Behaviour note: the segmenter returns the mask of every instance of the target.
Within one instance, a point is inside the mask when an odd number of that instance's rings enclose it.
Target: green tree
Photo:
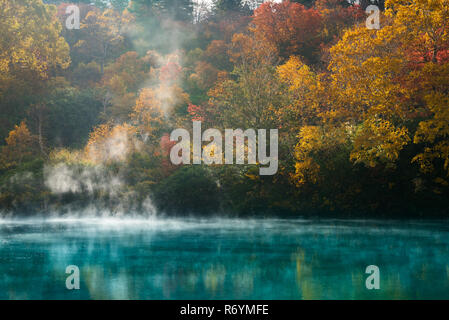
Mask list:
[[[180,168],[173,174],[164,180],[153,189],[154,201],[161,212],[176,214],[186,214],[190,213],[197,214],[212,214],[219,211],[220,207],[220,201],[217,183],[214,180],[206,168],[199,166],[186,166]]]

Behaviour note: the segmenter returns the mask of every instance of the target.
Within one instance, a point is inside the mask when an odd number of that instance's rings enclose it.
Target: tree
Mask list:
[[[449,12],[449,4],[444,0],[420,0],[410,3],[398,0],[386,0],[386,7],[387,9],[385,14],[389,17],[394,18],[394,23],[391,27],[395,33],[403,39],[404,48],[408,48],[407,52],[414,54],[415,58],[419,58],[424,62],[432,61],[434,63],[442,61],[442,59],[448,60],[449,40],[449,24],[448,20]]]
[[[0,0],[0,7],[1,16],[0,23],[0,32],[2,36],[0,43],[0,111],[2,115],[0,122],[0,135],[4,137],[12,127],[16,123],[25,117],[26,110],[29,105],[36,102],[36,98],[45,85],[46,80],[59,70],[67,68],[70,64],[69,47],[61,34],[62,27],[56,16],[56,7],[49,5],[44,5],[41,0],[32,0],[14,1]]]
[[[20,166],[23,160],[37,154],[37,137],[33,136],[30,132],[25,122],[23,120],[19,125],[15,125],[15,128],[11,131],[6,139],[6,145],[2,149],[2,157],[7,167],[16,165]]]
[[[449,27],[447,23],[449,16],[449,4],[445,1],[434,1],[420,0],[412,3],[398,0],[386,1],[386,10],[383,29],[376,31],[359,26],[346,32],[342,40],[331,49],[331,62],[329,68],[332,73],[332,87],[337,88],[336,109],[344,119],[358,123],[369,121],[365,125],[375,131],[370,134],[376,137],[377,144],[376,148],[380,148],[386,142],[396,146],[391,152],[397,158],[400,150],[405,146],[405,134],[410,131],[405,127],[407,122],[417,117],[421,117],[430,111],[437,116],[435,127],[445,113],[441,113],[437,97],[443,102],[449,84],[444,76],[447,74],[446,55],[449,36]],[[420,126],[415,137],[416,142],[433,141],[431,120],[425,120]],[[430,159],[422,154],[416,160]],[[389,134],[385,134],[385,126],[388,127]],[[365,137],[364,130],[357,131]],[[443,128],[441,137],[445,136]]]
[[[274,111],[281,105],[282,101],[279,87],[274,66],[277,62],[277,56],[274,48],[267,42],[248,36],[242,34],[238,34],[234,36],[230,54],[236,66],[232,74],[233,78],[224,79],[216,83],[215,87],[208,92],[211,97],[210,103],[215,106],[221,113],[222,124],[226,126],[237,128],[275,128],[277,121]]]
[[[162,104],[155,91],[146,87],[140,93],[139,97],[136,102],[133,113],[131,114],[131,118],[138,129],[138,132],[146,143],[147,140],[150,144],[154,145],[158,144],[163,132],[164,124],[164,113],[162,108]]]
[[[367,166],[374,167],[381,163],[385,163],[390,166],[399,158],[399,152],[410,142],[410,138],[408,134],[408,130],[404,127],[397,128],[390,122],[386,120],[369,118],[360,125],[355,133],[353,145],[354,149],[351,153],[350,158],[354,163],[362,163]]]
[[[303,63],[300,58],[292,55],[287,62],[277,68],[277,72],[282,83],[286,85],[289,99],[288,103],[278,110],[279,119],[284,128],[295,131],[294,137],[298,131],[298,128],[305,125],[311,125],[316,124],[319,118],[319,113],[322,111],[320,107],[320,100],[323,96],[325,90],[321,85],[319,76],[312,71],[310,67]]]
[[[98,7],[104,9],[108,7],[108,5],[109,5],[116,10],[120,12],[122,12],[129,6],[130,0],[94,0],[94,4]],[[90,3],[91,2],[90,0],[86,0],[86,2]]]
[[[70,76],[71,81],[75,86],[86,89],[87,88],[91,88],[97,86],[100,81],[102,77],[100,66],[97,62],[93,61],[87,64],[83,63],[79,63],[77,67],[75,68]]]
[[[311,61],[315,60],[318,52],[320,41],[319,35],[321,30],[321,18],[318,12],[314,8],[308,9],[300,4],[287,1],[277,3],[269,1],[262,4],[259,8],[254,11],[253,22],[255,26],[253,31],[258,38],[265,40],[277,48],[278,52],[283,58],[287,58],[292,55],[299,55]]]
[[[64,85],[55,88],[45,95],[44,99],[46,107],[46,118],[43,124],[42,131],[46,141],[50,147],[67,147],[71,148],[84,146],[88,139],[92,127],[96,126],[99,122],[99,115],[101,111],[101,103],[98,98],[97,90],[93,89],[81,89],[75,88],[69,85]]]
[[[109,123],[107,124],[102,124],[96,127],[91,133],[87,144],[84,151],[86,158],[94,163],[103,163],[120,162],[126,160],[130,154],[140,149],[141,145],[135,138],[136,128],[127,124],[113,126],[113,125]]]
[[[449,2],[442,0],[422,0],[411,2],[396,0],[386,0],[386,14],[390,17],[394,17],[396,30],[403,40],[404,49],[410,62],[412,70],[406,80],[407,86],[412,92],[412,96],[421,106],[421,114],[429,114],[428,118],[420,122],[414,136],[414,142],[424,146],[423,151],[415,156],[413,160],[419,163],[423,171],[427,173],[435,171],[442,172],[438,179],[446,183],[449,172],[449,113],[447,108],[449,100]]]
[[[386,164],[392,165],[399,157],[399,152],[407,145],[409,132],[405,125],[410,115],[410,91],[403,84],[402,79],[408,68],[408,62],[402,47],[402,39],[397,32],[401,27],[394,24],[388,24],[388,20],[384,19],[385,26],[380,30],[369,30],[363,25],[355,26],[352,30],[347,30],[340,41],[330,49],[331,60],[329,66],[331,72],[329,85],[333,94],[332,106],[323,117],[329,121],[336,123],[347,123],[355,128],[355,145],[350,159],[373,166],[386,160]]]
[[[418,174],[410,164],[412,160],[419,163],[423,171],[437,177],[434,181],[442,186],[446,181],[438,173],[447,172],[449,158],[447,138],[449,133],[447,112],[449,68],[446,57],[448,37],[448,4],[444,1],[413,1],[392,0],[387,2],[381,30],[369,30],[363,25],[355,25],[344,33],[340,41],[330,49],[329,73],[314,78],[308,69],[291,59],[287,64],[278,68],[281,77],[306,105],[317,117],[299,129],[299,141],[295,149],[296,168],[292,179],[305,191],[310,184],[319,183],[321,201],[330,201],[326,186],[337,179],[347,181],[347,187],[335,184],[332,198],[337,202],[339,189],[343,198],[360,192],[362,176],[379,184],[379,192],[391,192],[396,182],[408,189],[411,179]],[[419,146],[423,151],[413,157]],[[417,146],[410,145],[412,135]],[[394,171],[397,166],[401,167],[401,174]],[[317,94],[310,94],[306,89],[310,89]],[[299,109],[299,117],[305,112]],[[403,176],[407,177],[408,181],[402,181]],[[360,175],[358,182],[355,173]]]
[[[127,10],[120,12],[111,9],[107,9],[103,11],[99,9],[95,9],[88,12],[81,24],[81,29],[83,33],[82,39],[77,42],[75,47],[87,56],[92,58],[86,62],[90,62],[93,58],[100,64],[101,72],[103,75],[105,65],[111,57],[111,53],[113,50],[117,50],[123,45],[126,31],[128,25],[133,19]]]
[[[134,0],[131,4],[131,12],[135,13],[139,17],[153,18],[159,16],[164,19],[168,18],[173,20],[182,21],[186,21],[191,22],[193,18],[193,0]]]
[[[155,187],[153,193],[156,205],[163,212],[181,214],[191,213],[198,214],[209,214],[217,212],[220,208],[219,193],[218,187],[208,170],[200,166],[186,166],[178,169],[170,176]]]
[[[334,44],[338,41],[345,30],[360,22],[362,22],[367,18],[363,7],[356,5],[352,5],[349,1],[343,0],[317,0],[315,4],[316,9],[322,18],[322,29],[320,37],[324,45],[331,43]]]
[[[136,101],[139,89],[143,86],[145,81],[149,78],[150,65],[148,56],[143,57],[139,57],[137,53],[133,51],[129,51],[121,56],[115,61],[105,68],[104,74],[102,78],[101,85],[104,100],[103,111],[103,117],[108,120],[112,119],[119,122],[128,120]]]
[[[51,70],[58,67],[65,68],[70,64],[69,54],[69,48],[64,39],[60,36],[61,26],[56,18],[56,7],[43,4],[41,0],[32,0],[14,1],[0,0],[0,12],[2,12],[2,17],[0,21],[0,31],[3,36],[3,41],[0,42],[0,69],[2,78],[22,69],[30,70],[38,76],[42,78],[47,78]]]
[[[428,173],[435,171],[437,165],[439,170],[443,170],[446,174],[438,179],[446,181],[449,175],[449,112],[448,108],[449,102],[449,95],[446,89],[441,91],[437,90],[429,94],[425,98],[426,103],[432,115],[431,119],[421,121],[414,137],[414,142],[425,146],[422,152],[415,156],[412,160],[419,163],[423,172]],[[445,80],[449,79],[449,64],[444,65],[444,72],[438,74],[446,76]],[[442,76],[440,79],[444,79]],[[446,82],[446,88],[448,84]]]
[[[250,10],[249,8],[244,1],[240,0],[214,0],[214,12],[220,16],[222,16],[234,13],[249,14],[250,14]]]
[[[232,63],[230,62],[230,58],[228,53],[229,45],[225,41],[221,40],[212,40],[205,50],[203,54],[203,58],[213,66],[213,67],[221,70],[232,71]]]
[[[295,183],[300,186],[307,183],[318,184],[328,183],[327,179],[331,178],[332,174],[328,172],[346,171],[344,169],[349,164],[348,157],[351,149],[350,136],[346,127],[322,126],[303,126],[300,130],[298,137],[299,141],[295,148],[295,172],[292,176]]]

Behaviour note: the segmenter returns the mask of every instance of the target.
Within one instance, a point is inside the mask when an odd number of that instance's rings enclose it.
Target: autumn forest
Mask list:
[[[81,212],[121,215],[138,213],[258,216],[371,217],[447,217],[449,204],[449,0],[387,0],[369,1],[333,0],[264,1],[252,0],[110,0],[84,1],[0,0],[0,215],[21,215]],[[259,165],[175,165],[170,162],[170,133],[177,128],[192,130],[192,121],[201,121],[203,128],[279,129],[279,169],[274,176],[259,176]],[[368,28],[366,8],[374,3],[379,9],[380,28]],[[79,27],[72,23],[70,9],[74,4],[79,10]]]

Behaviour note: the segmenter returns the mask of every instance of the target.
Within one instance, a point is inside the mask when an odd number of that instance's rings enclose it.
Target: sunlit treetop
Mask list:
[[[41,0],[28,0],[18,1],[0,0],[0,11],[2,14],[0,21],[0,32],[2,35],[2,40],[0,43],[0,70],[3,75],[22,69],[26,69],[31,71],[41,78],[47,78],[51,70],[55,68],[66,68],[70,65],[69,47],[63,37],[60,36],[62,27],[56,16],[56,6],[44,5]]]

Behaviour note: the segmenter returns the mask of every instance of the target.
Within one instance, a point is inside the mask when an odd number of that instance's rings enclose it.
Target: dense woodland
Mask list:
[[[273,2],[228,0],[203,1],[179,0],[144,0],[78,1],[81,18],[80,29],[67,29],[67,4],[61,1],[23,0],[0,0],[0,212],[17,215],[78,212],[122,214],[137,212],[167,214],[206,214],[361,217],[448,216],[449,197],[449,0],[397,0],[375,1],[381,10],[379,30],[367,28],[365,9],[371,1],[313,0]],[[259,176],[258,165],[173,165],[170,161],[170,132],[176,128],[191,129],[193,120],[202,121],[203,128],[279,128],[279,170],[275,176]]]

